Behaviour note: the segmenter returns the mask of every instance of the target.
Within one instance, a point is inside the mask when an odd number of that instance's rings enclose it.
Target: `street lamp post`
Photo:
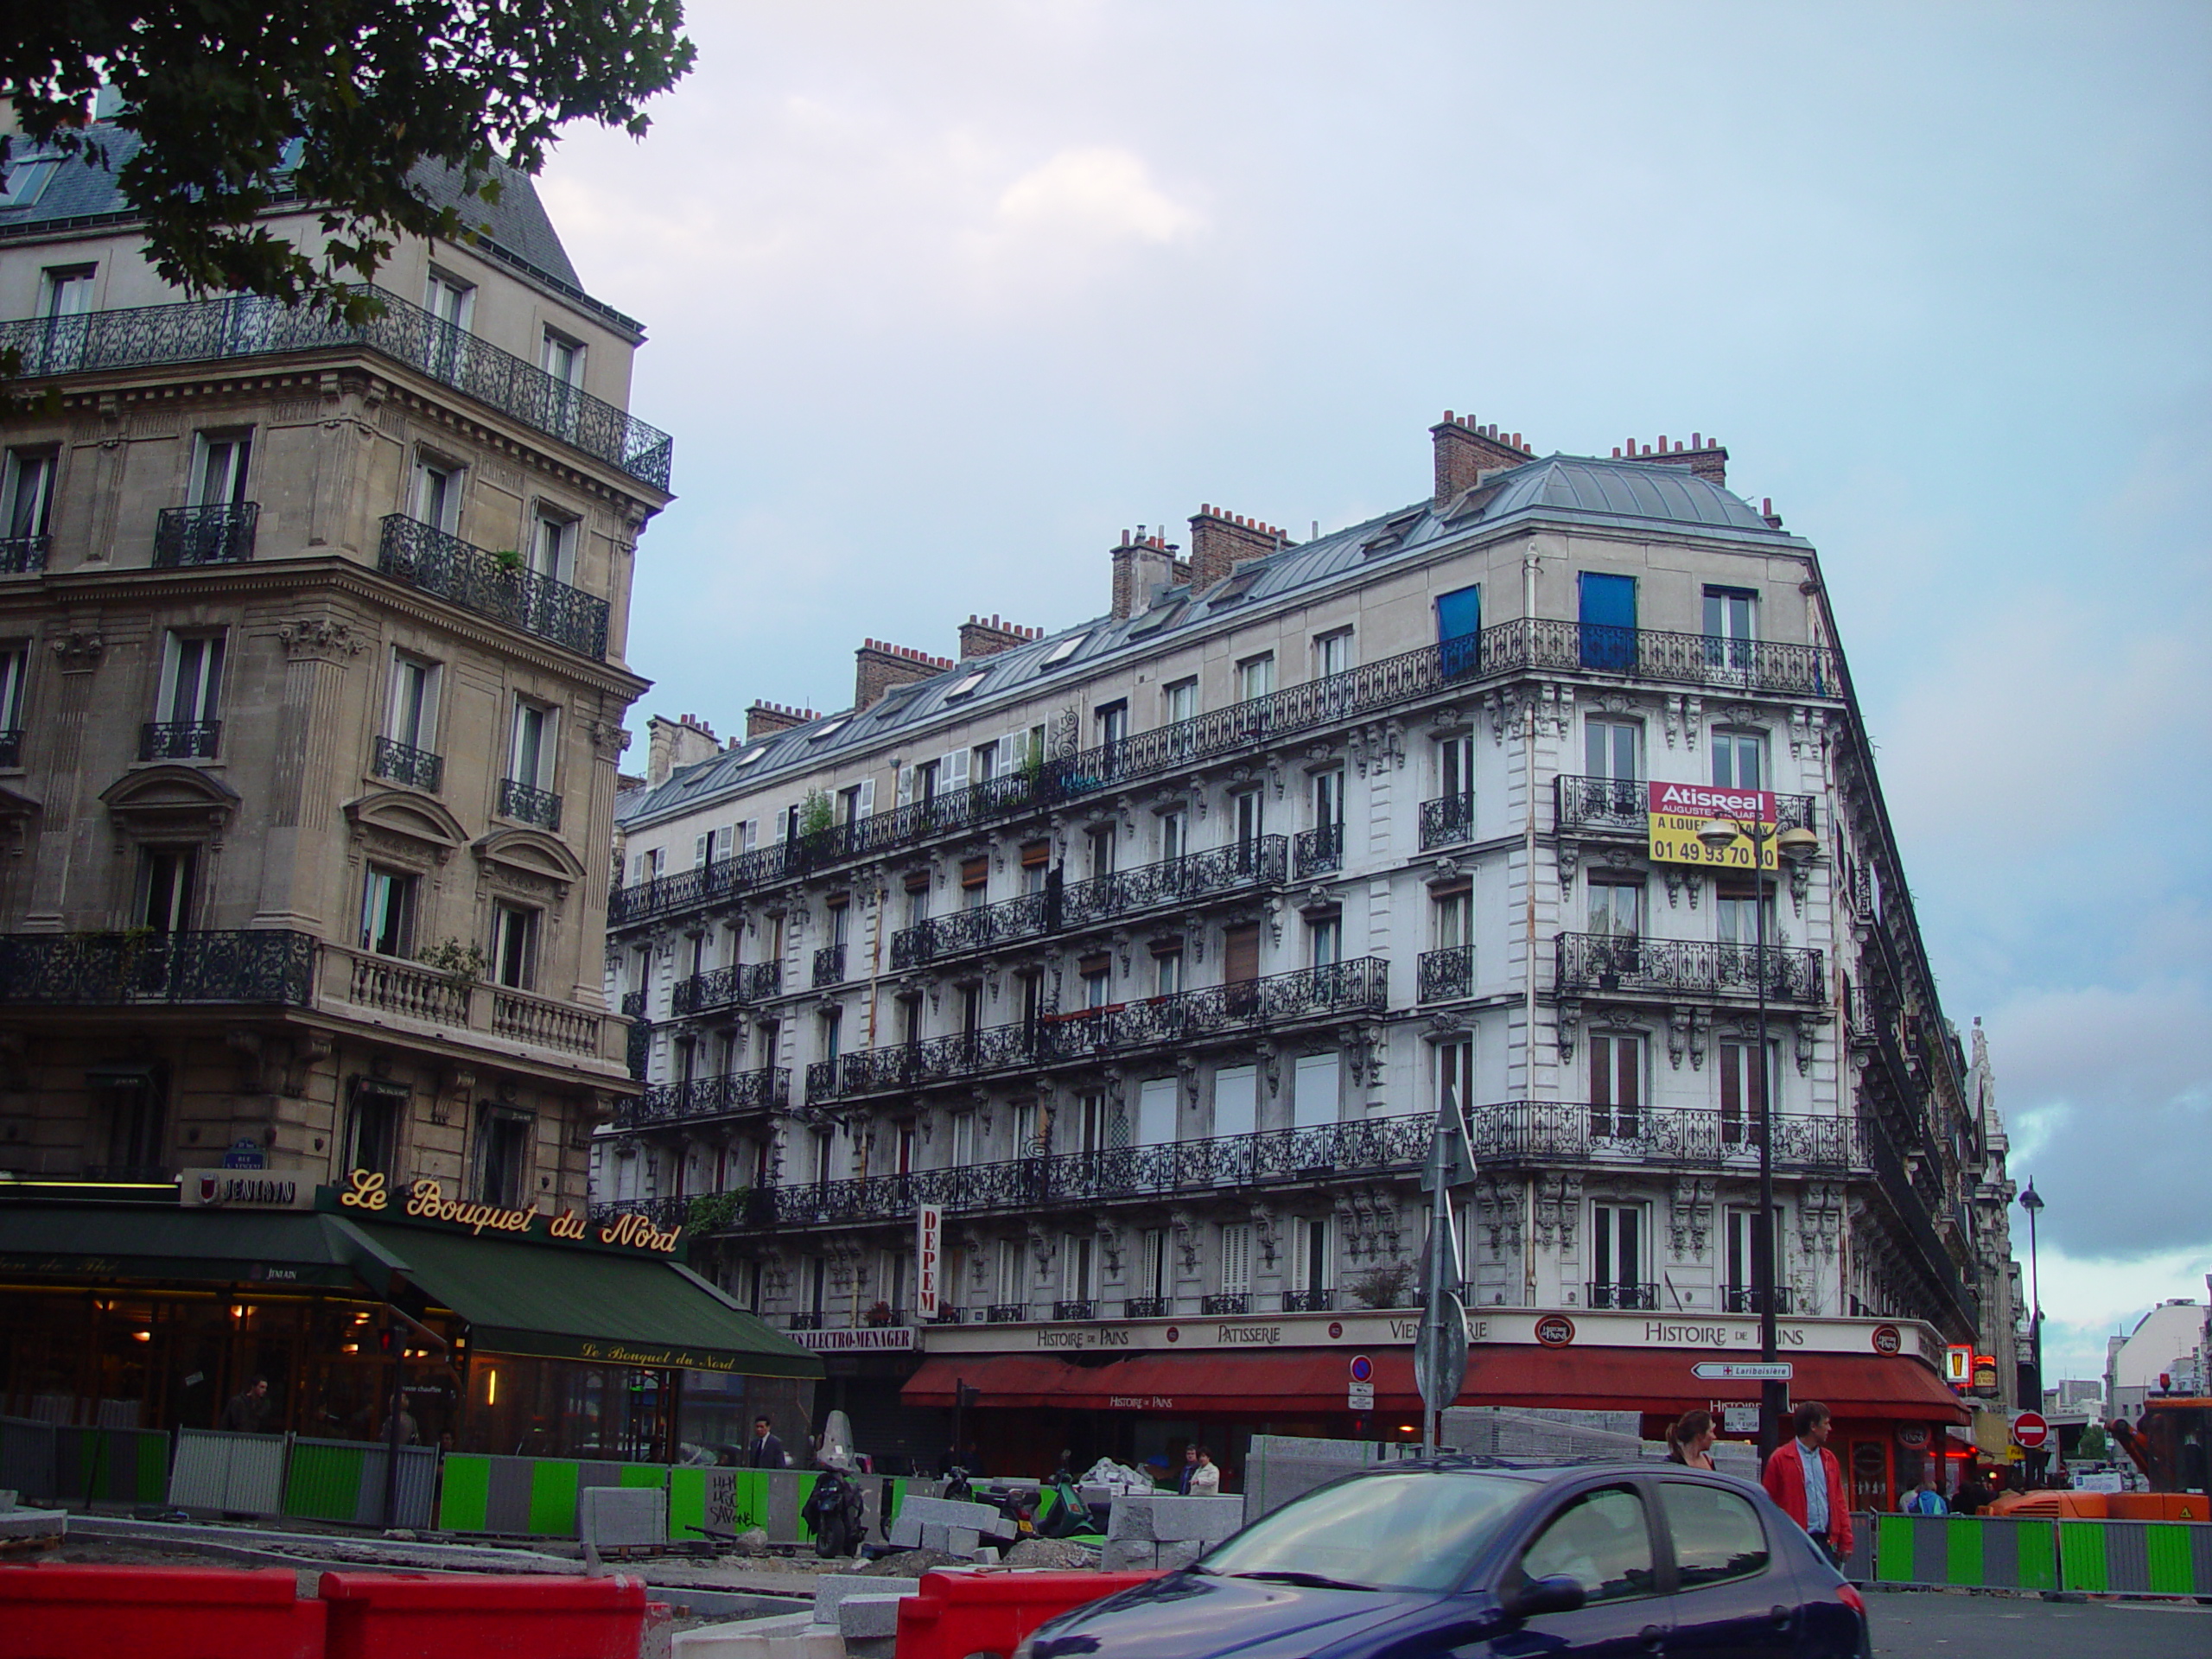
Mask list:
[[[2022,1403],[2025,1409],[2041,1411],[2043,1408],[2043,1380],[2040,1338],[2041,1316],[2039,1287],[2039,1262],[2037,1244],[2037,1223],[2045,1202],[2036,1191],[2031,1178],[2019,1201],[2028,1216],[2031,1231],[2031,1365],[2034,1398]]]
[[[1749,824],[1733,818],[1717,818],[1700,827],[1697,838],[1717,855],[1732,847],[1740,837],[1751,840],[1756,887],[1754,904],[1756,941],[1753,968],[1757,998],[1757,1031],[1754,1069],[1758,1081],[1758,1207],[1753,1221],[1752,1292],[1758,1305],[1762,1362],[1771,1363],[1779,1357],[1774,1255],[1771,1077],[1769,1059],[1767,976],[1766,860],[1769,847],[1795,864],[1817,851],[1818,841],[1809,830],[1796,827],[1783,831],[1757,816]],[[1762,1467],[1780,1444],[1782,1415],[1788,1387],[1779,1381],[1763,1382],[1759,1446]]]

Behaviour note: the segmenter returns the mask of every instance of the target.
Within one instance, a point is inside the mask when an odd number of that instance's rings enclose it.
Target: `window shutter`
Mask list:
[[[914,787],[914,767],[906,766],[899,769],[897,791],[897,805],[902,809],[910,804],[913,798]]]
[[[947,753],[942,760],[941,775],[948,790],[965,789],[969,783],[970,752],[964,747]]]
[[[875,782],[872,776],[862,780],[859,786],[858,815],[863,818],[873,814],[874,803]]]
[[[1250,1224],[1233,1224],[1221,1229],[1221,1287],[1224,1294],[1233,1294],[1246,1293],[1249,1284]]]
[[[712,833],[700,835],[695,837],[694,868],[703,867],[709,861],[711,851]]]
[[[1015,769],[1019,763],[1017,759],[1019,735],[1011,734],[998,739],[995,772],[996,775],[1002,776]]]

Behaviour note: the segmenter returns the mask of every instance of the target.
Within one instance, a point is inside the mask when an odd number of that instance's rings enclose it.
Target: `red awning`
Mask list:
[[[1265,1352],[1150,1352],[1090,1366],[1043,1355],[931,1356],[900,1390],[904,1404],[950,1408],[957,1380],[979,1391],[982,1408],[1098,1409],[1292,1414],[1345,1412],[1351,1351],[1301,1349]],[[1692,1364],[1717,1355],[1678,1351],[1503,1345],[1473,1349],[1461,1404],[1544,1406],[1575,1409],[1630,1409],[1675,1414],[1713,1400],[1757,1399],[1756,1384],[1706,1382],[1692,1376]],[[1969,1414],[1931,1370],[1910,1357],[1872,1355],[1795,1355],[1791,1399],[1821,1399],[1840,1418],[1962,1422]],[[1385,1414],[1420,1410],[1408,1349],[1374,1352],[1375,1411]]]

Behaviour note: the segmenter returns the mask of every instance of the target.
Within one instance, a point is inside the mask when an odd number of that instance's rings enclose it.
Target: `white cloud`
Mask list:
[[[1167,243],[1198,229],[1202,220],[1194,210],[1169,198],[1153,184],[1143,160],[1124,149],[1086,147],[1063,150],[1014,181],[998,199],[997,213],[1001,224],[1022,230],[1107,241],[1130,240]]]
[[[2212,1246],[2109,1259],[2078,1256],[2053,1247],[2046,1238],[2039,1250],[2044,1315],[2044,1378],[2047,1385],[2062,1377],[2101,1376],[2107,1337],[2129,1333],[2143,1315],[2160,1302],[2177,1297],[2202,1301],[2207,1294],[2205,1274],[2212,1270]],[[2025,1268],[2026,1244],[2024,1230],[2016,1242]]]

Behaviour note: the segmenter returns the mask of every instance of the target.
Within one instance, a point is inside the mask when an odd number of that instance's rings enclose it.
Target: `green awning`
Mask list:
[[[354,1284],[357,1248],[323,1217],[311,1212],[230,1211],[155,1205],[0,1204],[0,1273],[39,1276],[80,1276],[332,1287]]]
[[[418,1287],[431,1300],[467,1319],[475,1350],[620,1365],[682,1368],[772,1376],[819,1378],[824,1370],[819,1357],[772,1330],[697,1274],[667,1260],[464,1235],[430,1229],[328,1217],[334,1227],[359,1236],[365,1272],[372,1259]]]

